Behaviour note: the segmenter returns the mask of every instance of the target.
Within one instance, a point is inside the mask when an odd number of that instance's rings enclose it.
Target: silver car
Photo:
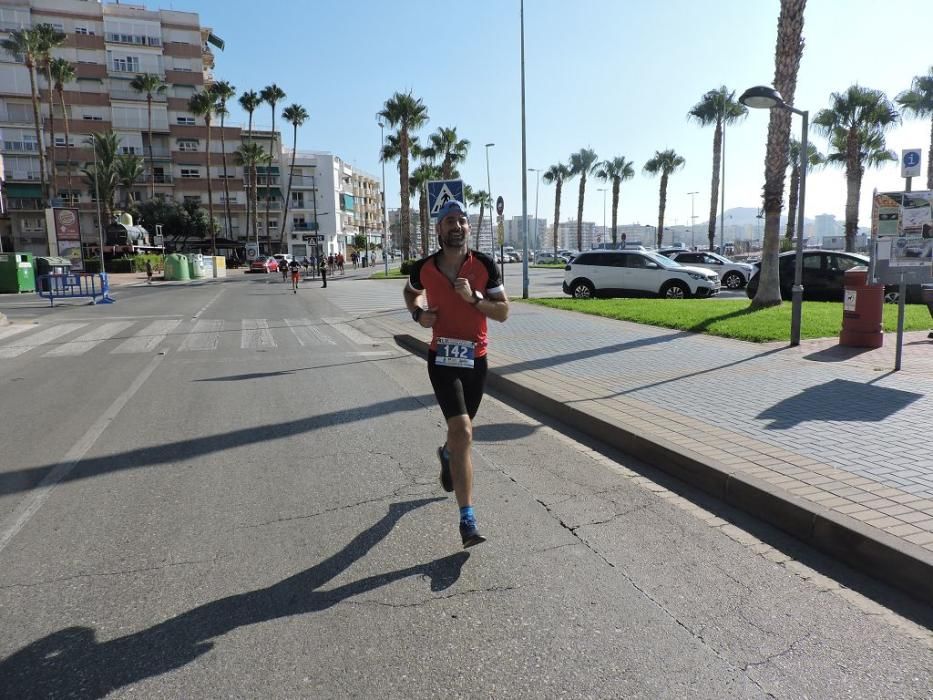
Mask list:
[[[673,251],[665,254],[673,260],[681,264],[693,267],[698,267],[714,271],[719,275],[723,286],[729,289],[741,289],[746,285],[754,271],[754,266],[746,263],[736,262],[716,253],[705,251]]]

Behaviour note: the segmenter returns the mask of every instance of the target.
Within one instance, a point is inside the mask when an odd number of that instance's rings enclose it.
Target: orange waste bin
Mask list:
[[[844,346],[874,348],[882,347],[884,338],[883,326],[884,284],[868,284],[868,270],[864,265],[847,270],[844,274],[844,305],[842,329],[840,335],[839,344]]]

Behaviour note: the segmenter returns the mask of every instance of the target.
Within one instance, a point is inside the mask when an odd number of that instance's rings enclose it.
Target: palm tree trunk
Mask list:
[[[226,232],[226,237],[231,239],[232,220],[231,216],[229,190],[226,153],[224,127],[225,115],[222,111],[220,124],[221,132],[222,156],[222,163],[224,182],[224,201]]]
[[[405,256],[409,258],[411,254],[410,203],[409,172],[409,146],[407,129],[403,127],[400,131],[400,155],[399,159],[401,208],[400,215],[400,222],[402,237],[402,245]]]
[[[209,229],[211,234],[212,250],[212,257],[217,255],[212,192],[210,165],[211,155],[211,140],[210,115],[209,112],[206,124],[207,128],[206,143],[207,156],[206,160],[207,164],[206,168],[208,195],[209,225]]]
[[[662,175],[660,183],[659,200],[659,213],[658,226],[656,234],[656,245],[658,248],[662,247],[664,218],[666,206],[666,193],[668,181],[668,175],[665,171]]]
[[[428,255],[429,247],[428,239],[430,234],[429,230],[430,220],[427,203],[427,194],[426,192],[427,186],[426,182],[422,185],[422,190],[419,199],[419,208],[422,236],[422,256],[425,257]]]
[[[558,178],[555,184],[555,209],[553,229],[554,255],[556,259],[558,248],[558,236],[560,208],[562,187],[562,179]]]
[[[247,191],[246,231],[248,236],[250,231],[251,213],[251,203],[256,191],[252,192]],[[253,112],[249,110],[248,125],[248,132],[247,136],[250,144],[252,143],[252,128]],[[244,164],[245,176],[244,180],[248,186],[252,174],[251,165]],[[257,237],[256,241],[257,247],[257,255],[259,243]],[[256,213],[254,209],[252,215],[255,219]],[[255,188],[256,184],[253,180],[253,187]],[[255,235],[255,224],[253,230]]]
[[[790,181],[790,189],[788,197],[788,203],[787,220],[785,237],[788,241],[792,241],[794,237],[796,213],[799,193],[800,171],[799,165],[795,164],[792,167]]]
[[[286,221],[290,200],[296,156],[297,138],[297,121],[293,126],[293,148],[286,196],[284,206],[281,229],[281,237],[284,245]]]
[[[617,219],[620,194],[620,188],[621,178],[613,178],[612,199],[612,242],[614,246],[617,244]]]
[[[265,213],[265,218],[264,227],[266,236],[269,238],[269,244],[270,254],[272,251],[271,236],[269,233],[270,209],[271,174],[275,136],[275,131],[274,127],[275,121],[275,104],[272,104],[272,128],[270,138],[270,148],[269,150],[266,176]]]
[[[254,238],[255,238],[257,246],[257,254],[259,253],[260,243],[259,244],[258,225],[258,169],[254,161],[250,167],[252,177],[253,189],[252,187],[253,210],[253,216],[252,221]]]
[[[60,102],[63,111],[63,115],[66,143],[66,163],[67,185],[70,199],[72,195],[72,177],[71,168],[70,145],[70,134],[69,121],[64,96],[64,89],[59,91]]]
[[[711,190],[710,211],[708,223],[708,231],[709,249],[712,250],[715,246],[716,221],[718,206],[722,150],[722,126],[721,121],[717,120],[716,127],[714,134],[712,175],[711,180]]]
[[[154,160],[152,138],[152,116],[151,112],[152,98],[152,94],[147,91],[147,112],[148,122],[147,126],[148,132],[148,145],[150,164],[150,171],[149,175],[150,183],[150,199],[154,199]]]
[[[858,222],[858,206],[860,189],[862,177],[862,167],[859,165],[852,170],[847,169],[847,194],[845,210],[845,251],[850,252],[855,252],[855,240],[857,232]]]
[[[577,216],[577,250],[581,252],[583,248],[582,241],[582,218],[585,194],[586,176],[586,172],[581,172],[580,177]]]
[[[479,250],[480,233],[484,216],[485,202],[480,202],[480,210],[477,228],[475,236],[475,249]]]
[[[34,121],[36,139],[39,159],[40,177],[40,185],[46,205],[48,202],[49,195],[46,174],[45,152],[42,125],[39,104],[39,97],[37,89],[35,67],[31,62],[26,65],[29,73]]]
[[[50,194],[54,197],[57,191],[57,171],[56,158],[55,133],[54,110],[53,84],[51,73],[51,64],[50,59],[46,61],[46,75],[48,86],[47,99],[49,107],[50,125],[50,151],[51,155],[50,172]]]

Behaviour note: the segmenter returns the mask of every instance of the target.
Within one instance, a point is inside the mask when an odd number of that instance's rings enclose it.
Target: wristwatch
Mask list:
[[[473,290],[473,293],[472,293],[474,301],[473,300],[472,305],[476,306],[478,303],[484,299],[484,295],[478,290]]]
[[[411,313],[413,321],[418,322],[423,311],[423,307],[417,306]]]

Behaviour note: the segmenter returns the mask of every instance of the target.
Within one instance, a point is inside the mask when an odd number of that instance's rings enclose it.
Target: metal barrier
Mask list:
[[[43,274],[37,277],[37,293],[40,297],[49,299],[50,306],[54,306],[54,299],[83,298],[91,298],[91,304],[102,303],[111,303],[115,301],[110,295],[109,283],[105,274],[86,273]]]

